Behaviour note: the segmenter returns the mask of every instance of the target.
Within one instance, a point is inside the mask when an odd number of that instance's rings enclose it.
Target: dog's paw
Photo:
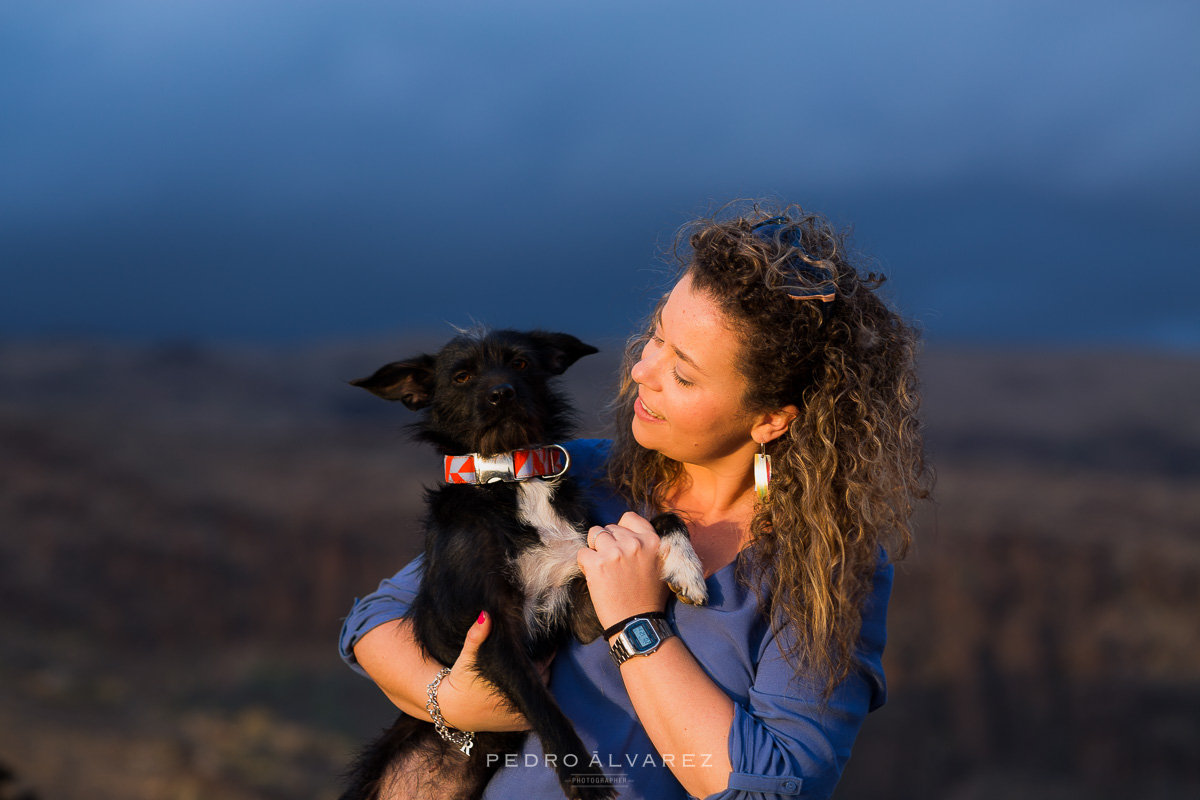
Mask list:
[[[651,522],[661,539],[660,557],[662,568],[661,575],[671,590],[681,602],[691,605],[706,605],[708,598],[702,565],[692,546],[686,525],[678,515],[668,512],[654,516]]]
[[[679,600],[685,604],[702,606],[707,604],[708,596],[702,566],[686,534],[671,533],[663,538],[661,552],[662,568],[662,577]]]
[[[667,585],[679,601],[689,605],[702,606],[706,605],[708,600],[706,587],[702,581],[698,583],[692,582],[687,585],[677,585],[669,581]]]
[[[689,595],[687,590],[672,583],[668,582],[668,587],[678,600],[688,605],[698,605],[703,606],[707,603],[706,596],[696,600],[692,595]]]

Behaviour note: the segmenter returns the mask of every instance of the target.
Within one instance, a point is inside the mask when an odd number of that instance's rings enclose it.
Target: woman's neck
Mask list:
[[[753,504],[753,475],[750,469],[723,470],[683,463],[683,475],[672,498],[673,505],[693,515],[699,520],[719,520],[742,514],[748,509],[752,512]]]
[[[750,540],[750,525],[754,511],[753,473],[749,470],[723,470],[684,464],[684,474],[667,500],[670,507],[683,515],[687,520],[694,547],[704,566],[706,575],[710,575],[733,561],[737,554]]]

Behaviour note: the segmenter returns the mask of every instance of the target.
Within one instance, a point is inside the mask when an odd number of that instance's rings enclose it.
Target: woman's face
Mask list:
[[[710,298],[693,291],[691,277],[685,274],[669,295],[654,334],[630,374],[639,387],[632,430],[638,443],[679,462],[708,466],[726,458],[748,470],[751,463],[750,455],[758,449],[750,434],[760,417],[745,411],[742,400],[747,383],[736,367],[740,356],[738,338],[728,324],[726,316]]]

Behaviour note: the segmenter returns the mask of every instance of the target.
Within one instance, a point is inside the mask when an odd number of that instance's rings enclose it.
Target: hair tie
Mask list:
[[[812,257],[804,248],[798,231],[794,229],[789,230],[790,218],[779,216],[767,219],[752,226],[751,232],[765,242],[778,242],[796,250],[788,260],[787,264],[796,275],[787,277],[779,288],[794,300],[821,300],[822,321],[828,317],[829,304],[836,298],[836,286],[833,271],[822,264],[806,261],[804,257]],[[800,281],[799,277],[807,277],[814,285],[806,285]]]

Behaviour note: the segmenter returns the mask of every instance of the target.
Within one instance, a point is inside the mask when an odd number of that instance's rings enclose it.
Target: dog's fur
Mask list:
[[[425,653],[443,664],[453,664],[481,608],[491,614],[493,628],[478,652],[477,671],[497,688],[505,701],[525,716],[547,752],[556,754],[559,783],[567,797],[605,800],[615,796],[571,725],[541,680],[537,664],[550,657],[571,633],[586,644],[602,633],[576,561],[577,550],[586,544],[586,514],[579,490],[569,477],[552,480],[534,479],[518,483],[452,484],[428,491],[422,584],[407,616]],[[597,350],[564,333],[501,331],[460,334],[437,353],[387,364],[371,376],[351,383],[424,414],[413,427],[416,436],[446,455],[495,454],[564,440],[572,430],[572,409],[551,384],[571,363]],[[524,734],[479,733],[469,758],[439,737],[430,721],[403,715],[363,752],[351,769],[345,800],[392,797],[478,798],[505,753],[519,752]],[[684,601],[702,603],[707,599],[702,570],[680,518],[667,513],[652,520],[664,541],[664,576]]]

